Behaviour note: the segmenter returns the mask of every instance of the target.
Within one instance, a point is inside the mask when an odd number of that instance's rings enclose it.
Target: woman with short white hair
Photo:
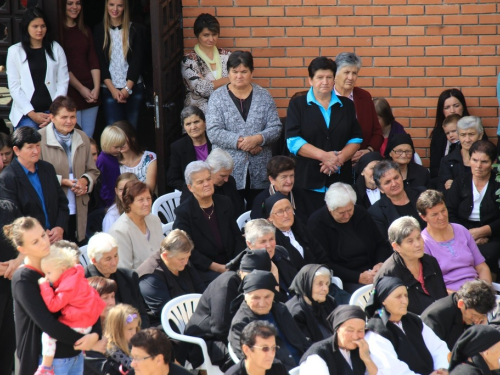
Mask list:
[[[107,233],[101,232],[91,237],[87,246],[87,254],[92,264],[88,265],[85,269],[85,274],[86,278],[98,276],[116,281],[117,291],[115,295],[116,303],[123,303],[131,305],[137,309],[140,313],[142,322],[142,327],[150,327],[149,319],[144,304],[143,299],[139,291],[139,280],[136,272],[125,268],[118,268],[118,262],[119,258],[118,249],[118,245],[114,237]]]
[[[364,207],[356,205],[356,193],[350,185],[343,183],[335,183],[330,186],[325,196],[326,205],[313,214],[308,223],[309,230],[325,249],[330,258],[334,274],[342,279],[345,290],[351,293],[364,285],[372,284],[375,274],[391,253],[390,245],[379,232],[375,223]]]

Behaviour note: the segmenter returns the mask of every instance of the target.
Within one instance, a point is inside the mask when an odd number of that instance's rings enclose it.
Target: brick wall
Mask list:
[[[465,93],[470,113],[481,117],[489,135],[495,138],[498,121],[498,105],[496,97],[497,75],[500,71],[500,3],[496,0],[183,0],[185,47],[190,50],[196,42],[192,29],[195,17],[204,11],[217,16],[222,28],[218,45],[225,48],[251,50],[255,59],[254,82],[270,90],[275,100],[281,116],[285,115],[289,99],[294,93],[307,87],[307,67],[312,58],[319,56],[335,57],[338,52],[353,51],[362,57],[363,65],[357,85],[370,91],[373,97],[385,97],[390,102],[397,120],[403,124],[412,136],[424,163],[428,165],[429,134],[434,124],[437,97],[446,88],[458,87]]]

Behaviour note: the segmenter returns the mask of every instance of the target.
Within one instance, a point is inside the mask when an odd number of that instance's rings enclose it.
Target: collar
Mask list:
[[[39,173],[38,172],[38,163],[35,163],[35,172],[33,172],[29,171],[26,167],[19,162],[19,164],[22,168],[24,171],[26,175],[35,174]]]
[[[116,26],[114,26],[110,25],[110,29],[113,30],[120,30],[122,29],[122,25]]]
[[[316,99],[313,92],[313,88],[311,87],[307,94],[306,100],[308,105],[310,105],[313,103],[321,107],[321,105]],[[332,91],[331,99],[328,108],[332,107],[333,105],[338,103],[342,108],[343,104],[342,103],[334,91]]]
[[[45,129],[46,142],[47,146],[55,147],[63,149],[61,145],[57,139],[55,133],[55,128],[53,123],[49,123]],[[83,140],[79,133],[78,133],[76,128],[70,133],[72,134],[71,139],[72,137],[72,149],[76,149],[80,144],[83,144]]]
[[[351,100],[352,101],[354,101],[353,93],[354,91],[353,89],[347,98]],[[337,96],[344,96],[342,95],[335,89],[335,85],[334,87],[334,91]]]

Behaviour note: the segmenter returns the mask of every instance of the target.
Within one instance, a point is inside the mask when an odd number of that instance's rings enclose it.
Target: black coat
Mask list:
[[[439,179],[440,187],[444,192],[444,184],[449,180],[453,180],[457,179],[461,176],[471,171],[470,168],[464,165],[462,156],[461,151],[461,147],[459,144],[454,150],[444,157],[441,160],[439,172]]]
[[[436,259],[428,254],[424,254],[420,260],[422,265],[425,286],[429,294],[424,292],[419,281],[415,279],[413,275],[406,266],[402,257],[395,251],[384,263],[373,280],[375,285],[377,280],[384,276],[388,276],[397,277],[403,281],[407,288],[409,302],[408,311],[413,313],[419,315],[430,305],[434,302],[448,295],[440,267]]]
[[[279,302],[274,302],[271,311],[279,330],[286,338],[289,343],[296,348],[301,357],[310,345],[310,344],[297,325],[288,311],[285,305]],[[254,313],[248,306],[246,302],[243,302],[232,320],[231,327],[228,339],[231,346],[235,353],[239,358],[243,358],[240,343],[240,338],[242,330],[252,321],[261,320],[260,316]],[[289,370],[299,365],[289,356],[289,352],[285,344],[278,335],[276,338],[277,345],[281,347],[276,352],[276,358],[280,360],[285,366]]]
[[[192,139],[187,134],[171,144],[171,149],[170,162],[166,177],[166,181],[167,185],[178,190],[183,191],[183,187],[185,183],[184,172],[189,163],[197,160],[195,151]],[[208,153],[210,153],[212,149],[212,145],[206,136],[207,141]]]
[[[392,202],[385,194],[381,194],[380,200],[378,201],[368,209],[368,212],[372,217],[383,237],[388,239],[388,229],[393,222],[401,216]],[[422,191],[409,187],[405,187],[405,191],[408,197],[410,202],[415,209],[415,217],[419,222],[421,226],[421,230],[425,228],[426,224],[418,215],[416,209],[416,203]]]
[[[500,236],[500,207],[496,200],[498,198],[495,193],[500,187],[500,182],[495,181],[496,176],[496,172],[492,171],[488,186],[483,199],[480,205],[480,222],[469,221],[468,218],[472,212],[473,206],[472,177],[472,173],[467,173],[459,177],[451,186],[446,197],[446,205],[448,209],[450,222],[461,224],[468,229],[479,227],[485,225],[490,225],[492,232],[492,237],[496,237]]]
[[[331,115],[329,127],[327,125],[319,107],[315,104],[308,105],[307,100],[307,95],[302,95],[291,100],[288,106],[285,133],[285,138],[301,137],[310,144],[326,152],[342,150],[349,140],[356,138],[363,139],[362,131],[356,116],[354,104],[350,99],[339,96],[342,106],[336,104],[331,107]],[[352,167],[350,162],[346,162],[340,170],[340,174],[334,173],[330,176],[320,172],[320,161],[296,155],[294,158],[296,162],[296,173],[295,186],[304,189],[319,189],[330,185],[335,182],[343,182],[348,183],[352,182]]]
[[[330,260],[327,264],[331,264],[335,275],[339,277],[345,282],[357,283],[361,273],[369,269],[373,268],[374,265],[385,261],[391,253],[391,249],[387,240],[379,233],[373,220],[363,206],[355,205],[354,213],[350,220],[353,224],[355,230],[359,231],[359,237],[363,242],[365,246],[365,253],[353,254],[352,250],[344,246],[337,222],[333,219],[326,205],[314,213],[311,217],[308,223],[308,227],[311,233],[319,242],[324,248]]]
[[[407,177],[404,181],[405,185],[406,186],[414,188],[423,187],[428,187],[430,183],[431,178],[428,169],[412,161],[408,164]]]
[[[194,248],[190,259],[197,270],[206,271],[217,256],[218,252],[214,237],[207,224],[202,210],[199,205],[197,200],[192,196],[175,209],[176,218],[173,225],[173,229],[182,229],[188,233],[194,244]],[[230,199],[226,197],[214,194],[213,197],[215,214],[223,243],[228,259],[232,259],[238,254],[246,248],[245,242],[235,221]]]
[[[141,328],[149,328],[150,326],[148,314],[147,314],[143,298],[139,290],[139,281],[137,273],[135,271],[123,268],[117,268],[117,271],[109,277],[117,283],[117,291],[115,295],[116,303],[121,303],[128,304],[134,307],[139,311],[142,321]],[[94,276],[99,276],[104,277],[92,263],[85,268],[85,277],[88,278]]]
[[[470,362],[466,362],[460,364],[453,369],[449,374],[450,375],[487,375],[497,373],[492,371],[491,371],[485,374],[482,370],[472,363]]]
[[[354,185],[353,184],[353,188],[356,193],[357,198],[356,203],[357,204],[364,207],[366,209],[370,208],[372,205],[370,200],[366,192],[367,187],[366,189],[365,179],[362,175],[358,176]]]
[[[48,217],[49,218],[50,228],[46,228],[46,223],[45,216],[42,205],[37,193],[31,184],[22,166],[16,158],[4,169],[0,175],[0,199],[4,199],[9,200],[16,205],[21,215],[35,217],[45,229],[51,229],[55,227],[61,227],[66,233],[69,214],[68,201],[66,195],[62,189],[58,180],[54,167],[50,163],[40,160],[36,163],[43,194]]]
[[[265,375],[288,375],[288,372],[282,363],[278,360],[274,360],[271,368],[265,371]],[[241,360],[238,364],[233,365],[229,370],[224,373],[224,375],[248,375],[245,366],[245,360]]]
[[[278,270],[279,275],[279,279],[280,293],[276,294],[275,300],[283,300],[283,296],[287,301],[291,296],[288,290],[293,280],[297,274],[300,269],[292,260],[288,252],[284,247],[280,246],[276,246],[274,255],[271,259],[276,266]]]
[[[463,316],[461,311],[457,304],[457,298],[456,293],[454,293],[438,300],[429,306],[421,315],[423,322],[433,330],[439,338],[446,342],[451,351],[459,338],[468,327],[463,321]]]

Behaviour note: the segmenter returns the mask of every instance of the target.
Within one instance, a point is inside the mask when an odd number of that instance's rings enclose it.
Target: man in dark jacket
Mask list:
[[[488,324],[487,314],[492,311],[496,304],[495,292],[489,284],[482,280],[475,280],[464,283],[458,291],[433,303],[421,315],[423,322],[431,328],[436,334],[440,338],[446,342],[449,348],[453,348],[458,339],[466,329],[473,325],[484,324]]]

